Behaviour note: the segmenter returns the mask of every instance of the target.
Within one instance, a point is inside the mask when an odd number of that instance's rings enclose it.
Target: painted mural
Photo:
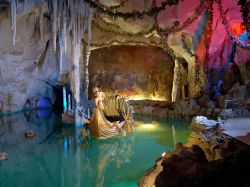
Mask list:
[[[115,47],[105,48],[96,50],[91,53],[89,66],[90,80],[90,88],[89,92],[91,96],[91,90],[94,85],[101,85],[103,91],[108,95],[119,94],[130,98],[131,99],[142,99],[165,100],[170,100],[173,80],[173,69],[174,67],[173,60],[159,48],[152,47],[116,46]]]

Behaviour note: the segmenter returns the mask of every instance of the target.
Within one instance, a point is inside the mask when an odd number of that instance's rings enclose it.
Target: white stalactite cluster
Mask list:
[[[71,41],[72,46],[73,50],[71,50],[72,61],[74,74],[74,79],[75,85],[74,87],[75,99],[77,103],[80,101],[80,73],[79,66],[81,41],[84,35],[84,32],[87,32],[87,37],[86,41],[88,46],[90,45],[91,35],[91,27],[93,10],[90,7],[90,5],[81,0],[47,0],[49,13],[51,17],[52,21],[52,43],[54,52],[58,54],[59,58],[60,74],[64,73],[63,72],[63,51],[66,55],[68,42]],[[16,37],[16,18],[17,12],[18,0],[11,0],[11,16],[13,39],[13,45],[15,45]],[[39,21],[41,40],[43,35],[43,10],[42,3],[37,3],[38,8],[39,12]],[[29,3],[33,3],[25,0],[23,6],[25,6]]]
[[[63,53],[67,54],[67,49],[68,43],[71,43],[71,60],[72,64],[71,75],[71,87],[77,106],[80,102],[81,98],[80,99],[81,78],[81,74],[86,71],[80,68],[79,63],[84,63],[83,67],[87,67],[86,62],[88,65],[88,59],[84,58],[84,60],[80,62],[81,54],[81,50],[82,40],[84,36],[88,37],[85,39],[87,43],[86,49],[90,47],[91,35],[91,27],[93,11],[88,3],[84,3],[84,1],[80,0],[47,0],[34,2],[34,1],[25,0],[21,3],[23,3],[23,10],[26,10],[27,6],[35,3],[38,8],[40,32],[41,41],[43,39],[44,9],[44,1],[47,1],[48,9],[48,13],[51,19],[51,29],[52,45],[54,53],[58,55],[60,71],[60,75],[64,74],[63,73]],[[11,17],[13,40],[13,45],[15,45],[16,37],[16,23],[18,0],[10,0],[11,4]]]
[[[87,40],[88,46],[90,45],[91,35],[91,31],[92,15],[93,13],[89,5],[84,3],[83,1],[77,0],[53,0],[53,2],[48,4],[53,6],[50,8],[50,12],[53,12],[52,31],[52,36],[53,46],[54,52],[58,51],[59,53],[60,71],[60,75],[62,73],[63,65],[63,61],[62,54],[67,52],[68,36],[70,36],[69,40],[71,41],[71,45],[72,47],[71,51],[72,63],[73,71],[71,75],[72,83],[71,87],[74,94],[74,98],[76,102],[77,106],[76,105],[76,110],[78,110],[80,101],[81,100],[80,96],[81,80],[81,76],[83,69],[80,69],[80,64],[81,52],[81,41],[84,35],[85,30],[87,33]],[[81,123],[81,119],[76,111],[75,122],[77,124]]]
[[[92,10],[89,5],[79,0],[49,0],[49,8],[52,15],[52,36],[53,46],[54,52],[59,51],[60,73],[62,73],[63,65],[63,52],[66,53],[67,49],[68,41],[71,40],[72,48],[71,54],[72,58],[74,81],[74,87],[75,99],[78,104],[80,101],[80,71],[79,66],[81,51],[80,49],[81,45],[81,41],[83,37],[85,31],[87,31],[87,41],[89,46],[91,36]],[[68,39],[68,36],[71,38]]]

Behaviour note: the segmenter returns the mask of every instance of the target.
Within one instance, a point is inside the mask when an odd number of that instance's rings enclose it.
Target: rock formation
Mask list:
[[[228,91],[238,82],[245,85],[249,91],[248,68],[249,54],[246,50],[239,47],[228,37],[228,32],[242,36],[233,30],[233,26],[224,24],[228,20],[232,23],[242,22],[239,7],[236,2],[219,1],[209,2],[196,0],[192,3],[185,1],[177,1],[165,7],[155,18],[151,16],[137,16],[133,19],[124,17],[126,12],[145,11],[152,8],[154,1],[149,1],[142,3],[135,1],[128,2],[113,12],[111,17],[106,11],[92,6],[88,1],[81,2],[77,10],[73,4],[68,4],[70,11],[77,11],[79,17],[73,15],[62,6],[65,1],[56,1],[51,4],[44,0],[39,2],[29,0],[20,2],[16,5],[7,1],[0,1],[0,34],[1,38],[0,51],[0,110],[4,112],[22,110],[24,106],[36,107],[39,100],[45,97],[50,97],[52,104],[55,100],[54,87],[67,84],[74,96],[76,103],[87,98],[88,94],[89,83],[92,78],[89,70],[91,55],[97,55],[93,51],[102,48],[108,48],[114,46],[132,46],[155,47],[160,48],[172,58],[170,64],[174,66],[168,83],[167,100],[177,101],[194,96],[201,91],[207,92],[206,97],[215,102],[215,106],[221,109]],[[208,100],[206,105],[205,98],[201,98],[197,107],[191,99],[188,105],[186,101],[179,101],[180,106],[187,106],[193,108],[193,116],[198,112],[213,116],[214,106],[207,108],[213,103]],[[121,1],[115,0],[110,2],[101,1],[105,7],[116,6]],[[78,18],[86,22],[77,23],[85,27],[85,31],[75,23]],[[224,20],[222,8],[226,10],[227,20]],[[174,104],[177,110],[179,104]],[[177,117],[180,112],[174,112]],[[119,11],[122,15],[115,15]],[[161,6],[158,1],[157,8]],[[84,7],[84,11],[78,11]],[[191,114],[181,114],[187,116]]]
[[[195,186],[240,186],[249,185],[248,173],[245,171],[250,164],[246,156],[250,154],[248,146],[242,143],[232,139],[222,134],[218,121],[210,120],[203,116],[200,116],[193,118],[190,128],[193,130],[192,131],[189,141],[185,146],[180,143],[177,143],[175,148],[172,153],[170,152],[163,153],[161,157],[157,161],[156,165],[146,174],[140,182],[139,185],[144,187],[156,185],[157,186],[171,187],[184,186],[188,187]]]

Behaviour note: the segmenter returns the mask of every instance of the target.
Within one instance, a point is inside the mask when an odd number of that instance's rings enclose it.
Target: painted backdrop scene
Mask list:
[[[170,56],[164,53],[162,49],[154,47],[122,46],[112,46],[114,47],[104,48],[92,51],[90,58],[89,68],[90,78],[89,94],[91,95],[91,90],[94,85],[101,85],[103,91],[108,95],[118,94],[129,97],[131,99],[136,99],[171,100],[171,95],[173,80],[173,73],[174,63]]]

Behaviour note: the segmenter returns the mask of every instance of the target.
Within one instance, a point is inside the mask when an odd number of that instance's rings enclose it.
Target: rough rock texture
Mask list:
[[[249,158],[250,154],[250,147],[247,145],[238,141],[231,139],[221,133],[221,131],[216,124],[218,122],[199,116],[201,117],[194,118],[191,125],[192,133],[188,142],[184,147],[180,142],[176,145],[175,149],[172,153],[167,152],[158,159],[155,167],[150,170],[140,182],[139,185],[144,187],[153,186],[153,185],[161,187],[177,187],[181,186],[185,187],[202,186],[249,186],[250,184],[248,167],[250,166]]]
[[[240,78],[240,72],[238,66],[234,63],[229,63],[225,68],[225,70],[223,82],[221,89],[221,91],[224,95],[225,94],[235,85],[235,83],[239,82]]]
[[[155,30],[145,35],[131,36],[133,33],[144,32],[150,29],[154,24],[154,20],[151,16],[146,16],[142,19],[115,19],[104,14],[95,14],[92,26],[92,36],[90,48],[87,50],[93,50],[118,45],[153,46],[160,47],[166,52],[172,51],[174,56],[186,63],[181,63],[176,66],[176,78],[174,82],[173,97],[173,101],[193,96],[198,92],[204,89],[206,84],[207,78],[202,69],[206,64],[216,72],[211,84],[207,90],[211,90],[209,96],[215,101],[221,94],[221,84],[224,92],[228,91],[240,75],[240,81],[246,85],[248,90],[249,76],[249,54],[247,50],[236,49],[235,57],[232,56],[233,45],[226,33],[220,17],[217,3],[215,2],[213,8],[212,32],[208,33],[205,22],[209,22],[208,21],[204,12],[192,23],[179,32],[172,34],[167,38],[162,39],[168,42],[168,47],[164,46],[159,35]],[[52,90],[52,86],[57,85],[61,79],[59,76],[59,65],[58,54],[53,54],[50,41],[46,50],[45,49],[47,42],[51,40],[51,30],[49,21],[47,2],[42,0],[38,1],[27,0],[20,2],[17,14],[17,27],[16,46],[12,47],[12,40],[10,14],[8,11],[9,6],[0,9],[0,35],[1,39],[0,48],[0,111],[10,111],[22,109],[29,98],[32,106],[36,106],[37,101],[43,97],[48,97],[53,101],[54,98]],[[187,18],[193,17],[195,10],[201,1],[199,0],[193,0],[191,4],[189,1],[179,1],[178,5],[174,6],[167,6],[157,17],[160,28],[169,27],[177,23],[182,27],[183,23],[187,22]],[[236,1],[223,1],[222,4],[227,13],[227,17],[231,23],[242,23],[241,13]],[[117,11],[128,12],[147,10],[151,7],[152,1],[131,1],[125,2],[124,7],[117,9]],[[193,105],[189,106],[194,109],[194,115],[199,110],[202,115],[206,113],[213,116],[213,110],[204,106],[204,100],[199,102],[199,107]],[[69,66],[69,61],[70,53],[63,56],[65,74],[73,67]],[[234,68],[230,69],[228,64],[234,62],[237,64],[240,74],[231,76],[231,73],[235,73]],[[115,5],[119,4],[120,0],[100,1],[108,5]],[[39,12],[41,7],[44,12],[42,28],[40,24]],[[211,43],[202,40],[206,34],[211,34]],[[81,79],[88,74],[86,69],[80,68]],[[41,68],[36,73],[33,62],[37,62]],[[196,57],[202,54],[200,60],[201,64],[197,64]],[[24,11],[20,11],[23,2],[26,3]],[[71,81],[72,90],[74,90],[74,77]],[[173,116],[180,114],[168,111]],[[86,38],[88,34],[85,34],[83,43],[87,41]],[[202,65],[197,73],[197,65]],[[166,95],[171,95],[170,90]],[[230,23],[228,29],[232,29]],[[185,104],[179,104],[183,106],[188,106]],[[209,49],[205,48],[209,45]],[[173,76],[169,76],[171,80]],[[86,84],[83,88],[87,88]],[[40,81],[33,81],[36,79]],[[160,6],[159,2],[156,3]],[[88,82],[86,77],[85,81]]]
[[[250,110],[250,99],[247,99],[245,103],[245,107],[249,112]]]
[[[221,159],[209,162],[204,155],[203,150],[199,147],[195,145],[190,148],[182,150],[179,154],[173,154],[169,159],[165,159],[162,163],[163,171],[157,176],[155,184],[158,187],[164,186],[165,187],[177,187],[181,186],[186,187],[202,186],[205,187],[214,186],[218,187],[223,186],[239,186],[241,187],[250,185],[249,175],[249,171],[248,169],[250,165],[249,159],[250,153],[250,147],[240,142],[232,142],[229,148],[225,151],[225,155],[223,159]]]
[[[240,48],[237,48],[236,51],[235,57],[234,59],[236,64],[237,64],[240,71],[240,74],[241,82],[245,84],[245,85],[249,85],[250,81],[250,55],[248,50],[244,50]]]
[[[0,36],[1,40],[0,45],[0,111],[5,112],[22,110],[25,107],[37,107],[39,100],[47,96],[51,101],[53,103],[55,99],[53,88],[53,86],[58,85],[60,80],[59,71],[59,65],[57,59],[57,54],[54,54],[50,38],[50,24],[48,18],[44,16],[43,19],[43,31],[41,34],[38,23],[39,19],[36,8],[32,8],[25,13],[18,13],[17,20],[17,28],[16,45],[13,47],[12,40],[10,15],[7,10],[3,11],[0,11]],[[65,55],[65,67],[68,69],[67,65],[70,59]]]
[[[182,75],[182,80],[184,80],[189,83],[188,84],[188,96],[193,96],[204,89],[206,78],[202,70],[198,75],[195,71],[196,61],[194,54],[194,46],[190,45],[193,41],[191,35],[186,35],[185,37],[187,41],[184,42],[182,39],[183,34],[179,33],[175,35],[170,35],[168,39],[168,44],[169,46],[173,51],[175,55],[176,56],[186,61],[187,65],[187,67],[185,68],[181,68],[180,72],[177,71],[178,74],[182,74],[183,76],[183,71],[187,72],[186,73],[186,77],[185,79]],[[180,84],[180,88],[186,84],[183,81],[181,86]],[[189,45],[187,50],[185,46]],[[196,80],[199,79],[199,81]]]
[[[197,115],[203,115],[208,116],[212,118],[217,118],[218,114],[219,114],[221,109],[215,107],[215,103],[208,98],[204,93],[201,93],[196,95],[192,98],[188,98],[174,102],[164,101],[141,100],[131,100],[130,102],[134,109],[135,113],[147,115],[156,116],[175,118],[191,118]]]
[[[238,116],[234,113],[233,109],[222,109],[220,113],[219,114],[220,117],[224,119],[228,118],[232,118]]]

